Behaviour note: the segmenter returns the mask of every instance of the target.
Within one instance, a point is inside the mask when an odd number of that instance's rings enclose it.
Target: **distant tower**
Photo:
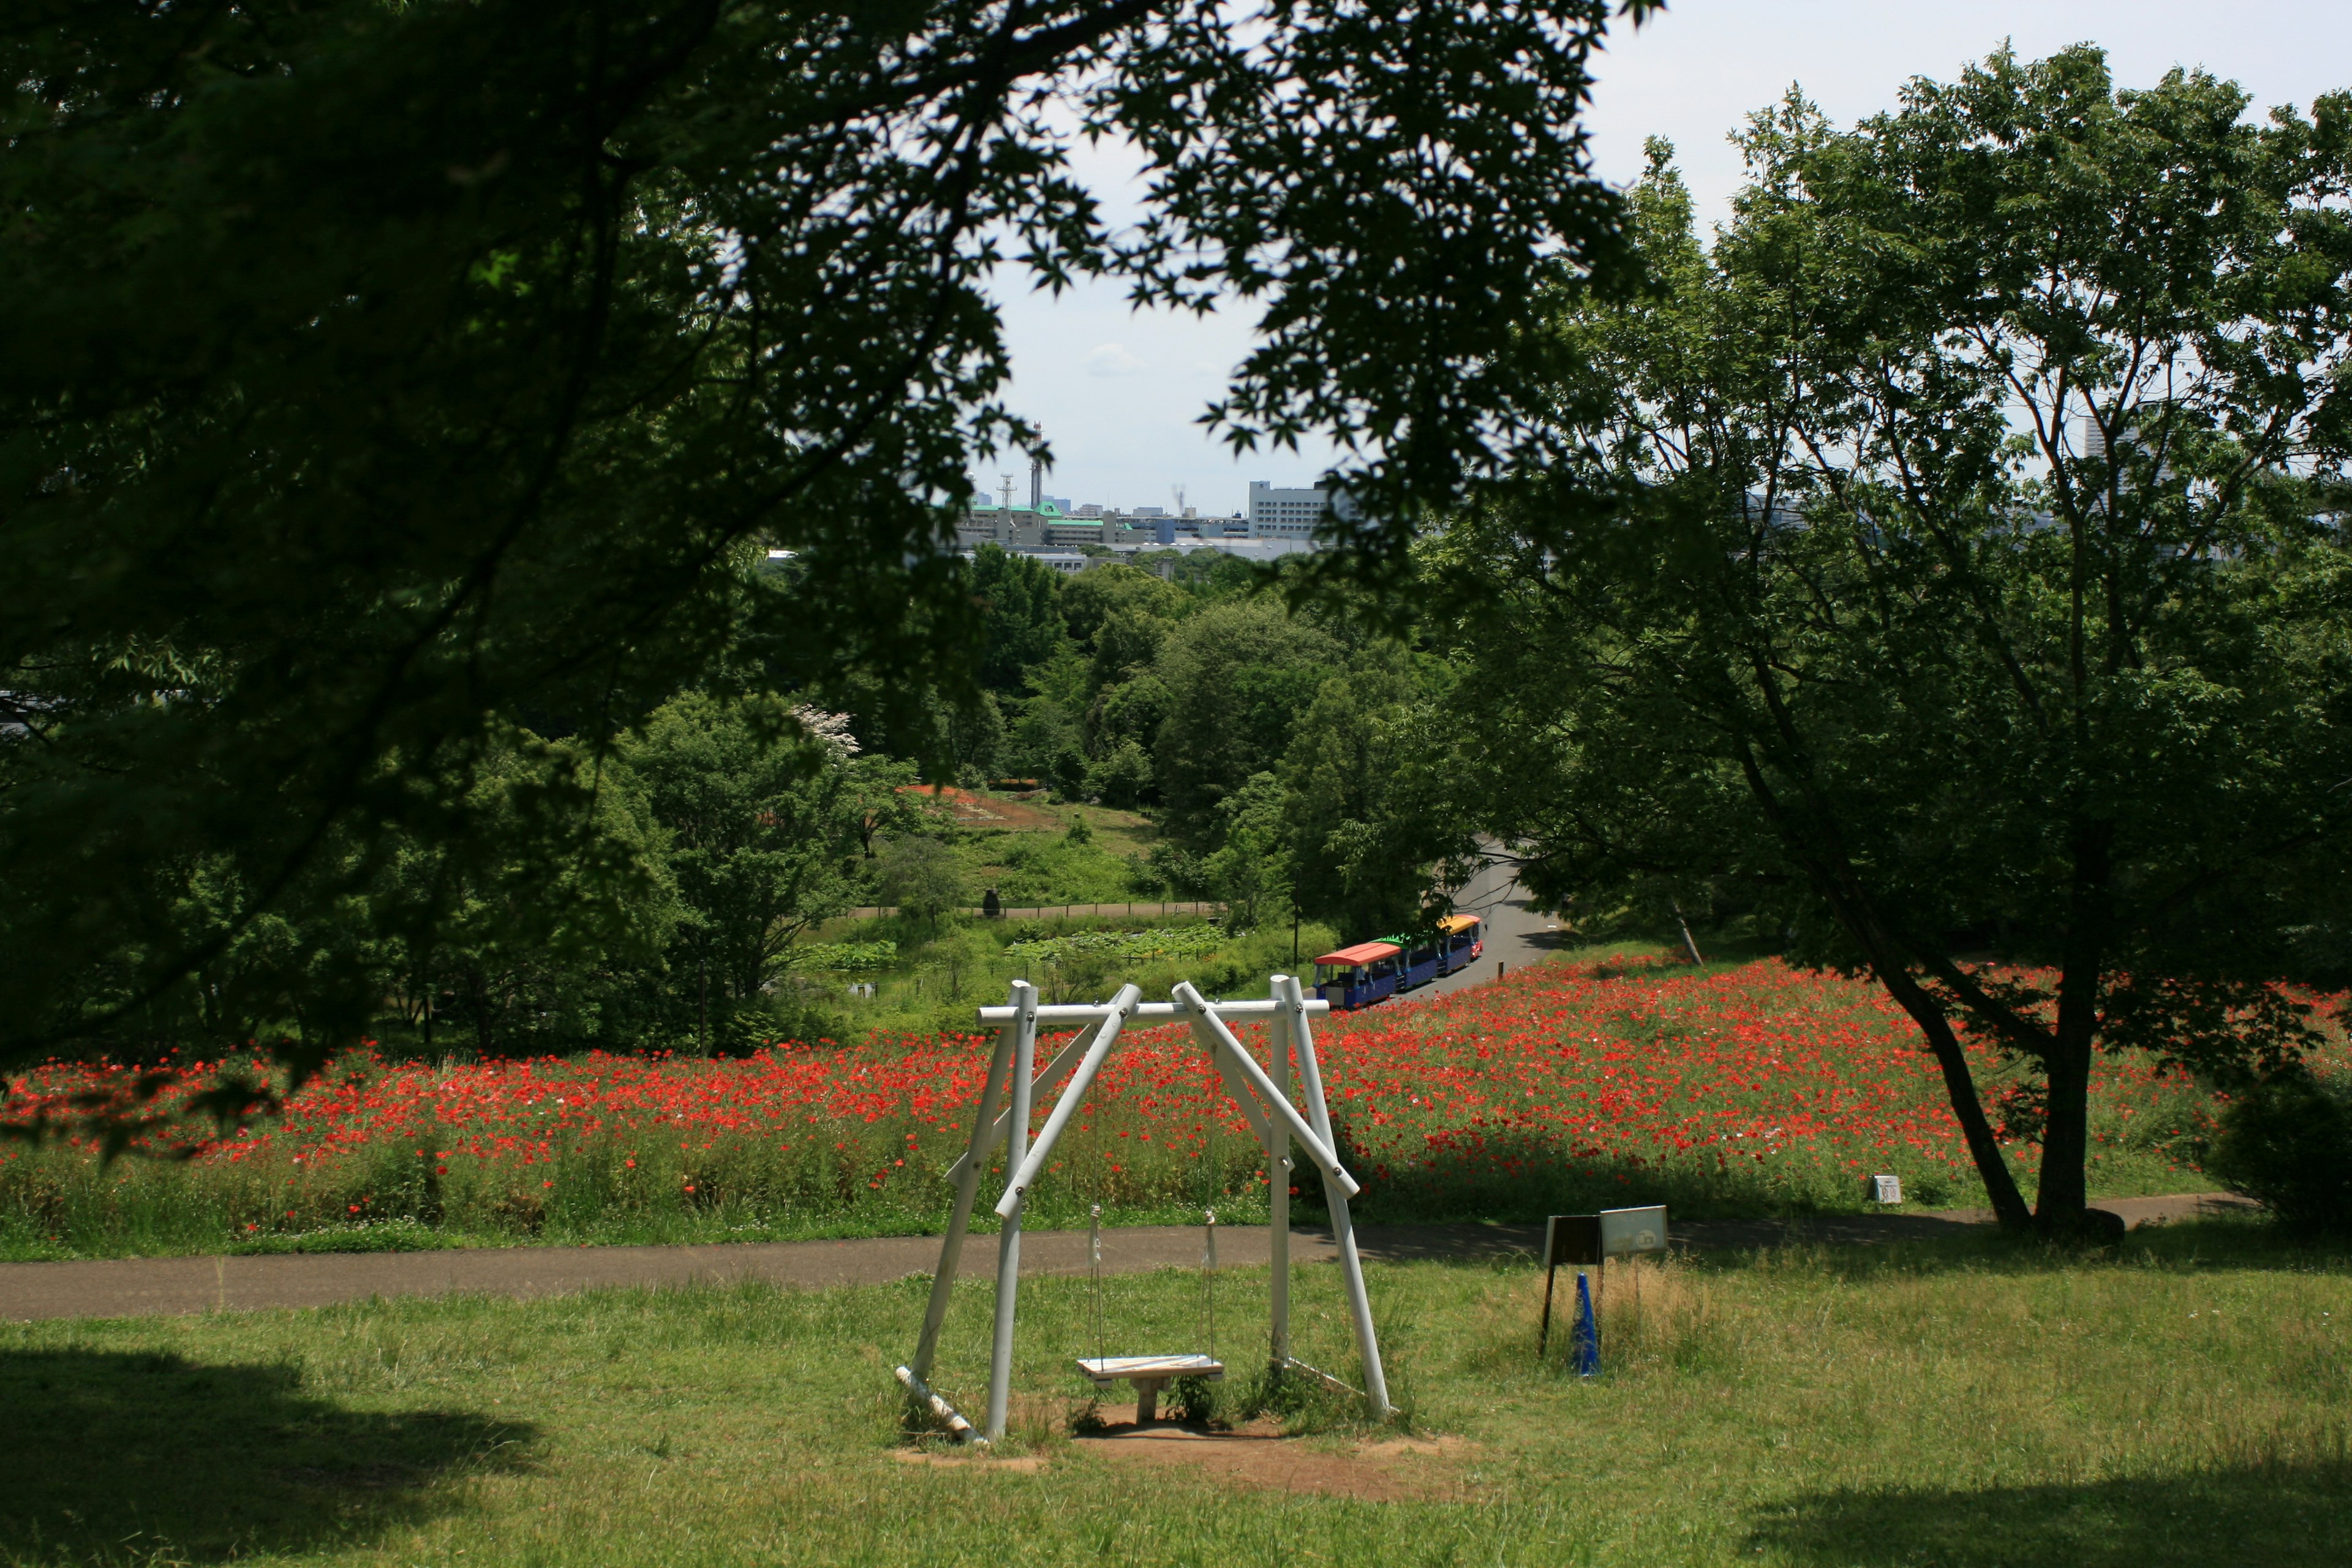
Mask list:
[[[1004,474],[1001,476],[1001,488],[1003,509],[1009,511],[1013,485],[1011,474]]]
[[[1031,508],[1033,511],[1041,510],[1044,498],[1043,477],[1045,470],[1042,458],[1033,457],[1031,470]]]

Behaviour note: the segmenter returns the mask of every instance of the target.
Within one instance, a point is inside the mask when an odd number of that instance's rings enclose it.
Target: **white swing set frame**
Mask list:
[[[1184,1018],[1266,1153],[1270,1198],[1270,1364],[1337,1383],[1289,1355],[1289,1177],[1293,1143],[1305,1152],[1322,1182],[1370,1402],[1379,1415],[1392,1414],[1348,1202],[1361,1190],[1338,1159],[1309,1019],[1328,1013],[1328,1002],[1307,998],[1297,977],[1275,974],[1266,999],[1208,1002],[1189,981],[1175,985],[1169,1003],[1142,1003],[1139,986],[1127,984],[1107,1004],[1041,1005],[1034,984],[1016,979],[1007,1005],[979,1008],[979,1022],[996,1026],[995,1041],[967,1150],[944,1173],[954,1185],[955,1201],[914,1358],[895,1371],[898,1381],[961,1441],[993,1442],[1003,1436],[1009,1401],[1023,1213],[1027,1196],[1130,1017]],[[929,1384],[980,1181],[999,1142],[1009,1139],[1009,1179],[995,1210],[1001,1219],[992,1359],[984,1436]],[[1091,1036],[1080,1030],[1038,1075],[1034,1065],[1039,1025],[1094,1025]],[[1271,1064],[1261,1067],[1224,1020],[1263,1017],[1268,1022]],[[1028,1135],[1034,1096],[1068,1072],[1068,1080],[1033,1143]],[[1294,1060],[1306,1114],[1292,1103],[1289,1090]],[[1134,1376],[1142,1407],[1159,1384]],[[1112,1362],[1162,1358],[1109,1358],[1095,1373],[1100,1382]]]

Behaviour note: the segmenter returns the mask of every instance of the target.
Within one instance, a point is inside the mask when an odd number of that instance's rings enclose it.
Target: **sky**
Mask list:
[[[1639,30],[1614,33],[1599,64],[1589,119],[1597,173],[1616,183],[1637,176],[1647,136],[1670,139],[1705,223],[1724,216],[1741,168],[1727,140],[1751,111],[1775,101],[1795,82],[1839,124],[1895,106],[1901,84],[1916,75],[1947,79],[2006,40],[2030,58],[2083,41],[2105,46],[2120,85],[2149,85],[2175,65],[2200,66],[2247,89],[2255,112],[2352,85],[2352,4],[2345,0],[1669,0],[1669,9]],[[1045,492],[1083,505],[1171,507],[1176,487],[1206,516],[1241,510],[1249,480],[1311,485],[1329,457],[1323,448],[1233,457],[1197,420],[1252,342],[1251,314],[1229,310],[1207,319],[1130,310],[1117,287],[1084,287],[1050,298],[1008,274],[998,292],[1015,365],[1009,400],[1015,412],[1041,424],[1057,457]],[[1131,205],[1133,169],[1116,149],[1083,154],[1077,167],[1116,210]],[[991,460],[975,472],[979,487],[994,494],[1009,464]],[[1026,502],[1026,468],[1013,473],[1016,500]]]

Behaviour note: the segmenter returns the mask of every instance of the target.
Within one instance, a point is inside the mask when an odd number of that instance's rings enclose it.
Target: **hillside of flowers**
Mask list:
[[[0,1247],[17,1257],[286,1247],[754,1238],[935,1231],[950,1201],[940,1173],[961,1150],[987,1064],[988,1039],[977,1035],[785,1044],[734,1060],[619,1056],[418,1064],[353,1053],[294,1096],[285,1115],[205,1136],[209,1124],[183,1122],[119,1161],[72,1142],[0,1150]],[[1729,969],[1533,967],[1496,984],[1326,1021],[1318,1033],[1334,1114],[1370,1219],[1526,1218],[1591,1204],[1664,1200],[1689,1216],[1859,1208],[1864,1174],[1898,1173],[1915,1203],[1964,1205],[1982,1199],[1939,1081],[1908,1023],[1874,988],[1764,961]],[[1263,1157],[1184,1030],[1165,1026],[1129,1035],[1033,1205],[1033,1224],[1071,1224],[1097,1202],[1116,1222],[1193,1218],[1209,1203],[1229,1222],[1264,1218],[1268,1179]],[[2200,1187],[2192,1162],[2217,1097],[2135,1061],[2108,1059],[2100,1065],[2093,1183],[2107,1194]],[[11,1083],[14,1115],[131,1092],[131,1070],[56,1063]],[[1995,1052],[1979,1051],[1978,1071],[1997,1090],[2003,1072]],[[2034,1150],[2021,1138],[2008,1152],[2030,1184]],[[218,1064],[188,1064],[181,1081],[201,1085]],[[1067,1036],[1040,1042],[1043,1065]]]

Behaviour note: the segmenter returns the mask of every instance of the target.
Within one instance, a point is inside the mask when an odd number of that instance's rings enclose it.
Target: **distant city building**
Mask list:
[[[1032,467],[1032,504],[1018,505],[1009,479],[995,497],[976,497],[957,522],[958,546],[968,553],[989,542],[1015,552],[1046,557],[1057,572],[1075,573],[1107,551],[1121,557],[1150,550],[1212,548],[1250,559],[1265,559],[1314,548],[1313,531],[1331,503],[1320,489],[1278,489],[1261,482],[1251,485],[1250,510],[1223,517],[1201,517],[1197,508],[1138,507],[1123,510],[1093,503],[1075,507],[1068,498],[1043,496],[1041,468]]]
[[[1246,531],[1252,539],[1309,540],[1328,516],[1350,517],[1354,514],[1345,497],[1319,488],[1277,488],[1265,481],[1250,482]]]
[[[1250,537],[1272,539],[1307,539],[1330,510],[1328,493],[1320,489],[1277,488],[1265,481],[1252,481],[1249,485],[1247,520]]]
[[[966,550],[976,550],[981,543],[993,543],[1004,549],[1027,553],[1068,550],[1084,543],[1118,550],[1141,549],[1149,541],[1123,519],[1104,516],[1076,517],[1066,516],[1053,499],[1035,508],[981,505],[971,506],[957,524],[959,545]]]

